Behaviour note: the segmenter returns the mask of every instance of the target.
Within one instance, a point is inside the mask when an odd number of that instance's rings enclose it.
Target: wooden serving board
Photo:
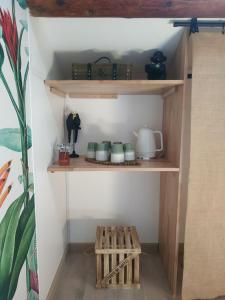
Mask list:
[[[95,159],[87,158],[86,156],[85,160],[88,162],[96,164],[116,166],[136,166],[141,164],[136,160],[132,161],[126,161],[122,163],[113,163],[110,161],[98,161]]]

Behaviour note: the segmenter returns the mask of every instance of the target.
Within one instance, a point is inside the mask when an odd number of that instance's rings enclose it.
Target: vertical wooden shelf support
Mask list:
[[[159,247],[160,253],[172,293],[175,295],[177,291],[178,261],[179,247],[179,236],[180,206],[181,172],[177,173],[161,173],[160,201],[159,232]],[[185,81],[184,82],[184,86],[180,86],[169,90],[163,95],[166,99],[164,102],[163,127],[164,143],[165,141],[167,159],[173,162],[181,168],[183,135],[183,117],[184,113]],[[188,35],[185,34],[177,50],[173,64],[176,68],[176,76],[180,76],[180,78],[187,78],[187,59]]]

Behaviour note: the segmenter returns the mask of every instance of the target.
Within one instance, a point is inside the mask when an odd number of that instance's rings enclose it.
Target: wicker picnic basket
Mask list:
[[[128,80],[132,79],[132,65],[126,64],[120,64],[112,63],[110,59],[107,57],[101,57],[93,63],[83,64],[73,63],[72,66],[72,79],[75,80]],[[103,60],[107,60],[107,63],[98,63]]]

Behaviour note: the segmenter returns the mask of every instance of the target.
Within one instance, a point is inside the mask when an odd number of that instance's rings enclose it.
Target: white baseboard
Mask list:
[[[65,261],[68,250],[68,245],[65,250],[59,265],[58,267],[55,275],[50,288],[47,296],[46,300],[54,300],[55,298],[56,288],[58,285],[60,281],[63,266],[65,263]]]

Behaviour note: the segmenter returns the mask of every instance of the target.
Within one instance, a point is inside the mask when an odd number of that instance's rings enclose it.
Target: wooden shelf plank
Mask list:
[[[53,164],[48,167],[48,172],[63,172],[86,171],[108,171],[131,172],[179,172],[179,167],[176,166],[169,162],[162,159],[158,160],[154,159],[155,160],[145,161],[139,160],[140,165],[132,166],[112,166],[96,164],[90,163],[86,161],[84,156],[78,157],[80,158],[70,160],[70,165],[68,166],[61,166],[57,163]]]
[[[64,97],[67,95],[72,98],[89,98],[98,96],[100,98],[106,97],[107,98],[114,98],[118,95],[141,95],[160,94],[164,94],[173,88],[184,84],[184,80],[101,80],[45,80],[45,85],[49,86],[51,92],[60,96]]]

